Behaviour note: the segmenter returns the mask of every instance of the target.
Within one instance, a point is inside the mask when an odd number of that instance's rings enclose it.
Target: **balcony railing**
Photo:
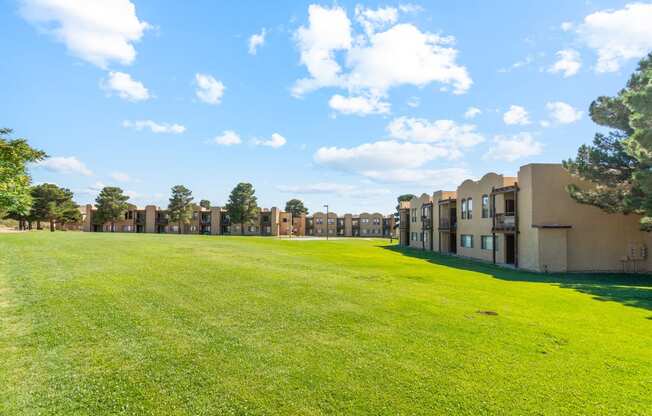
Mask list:
[[[451,221],[451,218],[440,218],[439,221],[439,229],[446,230],[455,229],[457,225],[457,221],[454,217]]]
[[[501,213],[499,214],[495,214],[495,221],[494,230],[498,230],[505,231],[515,230],[516,224],[516,218],[514,213]]]

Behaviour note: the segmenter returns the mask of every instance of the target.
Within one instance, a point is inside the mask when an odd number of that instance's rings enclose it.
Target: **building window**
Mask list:
[[[416,208],[412,208],[411,211],[411,222],[415,223],[417,220],[416,218],[417,210]]]
[[[329,225],[335,224],[335,219],[331,218],[330,217],[327,221]]]
[[[488,218],[490,214],[489,201],[489,196],[487,195],[483,195],[481,199],[482,210],[481,214],[482,218]]]
[[[321,218],[317,218],[316,220],[316,224],[321,225],[323,223],[323,219]]]
[[[473,235],[461,235],[461,247],[468,248],[473,248]]]
[[[462,219],[466,219],[467,215],[467,203],[466,199],[462,199],[461,206],[461,217]]]
[[[486,250],[493,250],[494,248],[494,244],[496,240],[493,236],[489,235],[485,235],[481,236],[481,249]]]
[[[283,218],[282,222],[285,223],[289,222],[288,221],[288,219],[287,218]]]
[[[364,218],[362,219],[361,220],[362,224],[367,224],[369,223],[369,219],[368,218]]]
[[[472,198],[468,198],[467,201],[467,219],[472,219],[473,207],[473,202]]]
[[[380,219],[378,218],[374,218],[373,220],[373,224],[376,225],[380,225]]]

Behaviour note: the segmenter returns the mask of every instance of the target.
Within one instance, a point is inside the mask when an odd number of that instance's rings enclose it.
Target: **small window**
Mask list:
[[[331,225],[335,223],[335,219],[331,218],[330,218],[327,220],[328,224],[332,224]]]
[[[461,245],[462,247],[467,248],[473,248],[473,235],[461,235],[461,241],[460,239]]]
[[[489,218],[490,214],[489,201],[489,196],[487,195],[483,195],[481,200],[482,208],[482,218]]]
[[[467,219],[472,219],[473,206],[473,202],[472,198],[468,198],[467,201]]]
[[[462,199],[461,206],[461,217],[462,219],[466,219],[467,215],[467,203],[466,199]]]
[[[481,236],[481,249],[484,250],[493,250],[495,241],[493,236],[489,235],[485,235]]]

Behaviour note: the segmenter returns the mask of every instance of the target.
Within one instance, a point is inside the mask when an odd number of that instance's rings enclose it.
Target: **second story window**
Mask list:
[[[461,206],[461,219],[466,219],[467,215],[467,203],[466,199],[462,199]]]
[[[488,195],[483,195],[482,198],[481,202],[482,206],[482,218],[487,218],[490,216],[489,197]]]
[[[472,198],[468,198],[467,201],[467,219],[472,219],[473,207],[473,202]]]

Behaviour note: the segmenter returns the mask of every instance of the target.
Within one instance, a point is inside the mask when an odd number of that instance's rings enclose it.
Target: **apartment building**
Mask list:
[[[425,194],[401,205],[400,214],[401,221],[400,244],[413,248],[457,255],[539,272],[624,271],[633,272],[652,271],[652,262],[648,255],[648,248],[652,242],[652,235],[639,230],[639,215],[607,214],[596,207],[579,204],[572,200],[565,189],[568,184],[576,184],[583,187],[591,186],[572,176],[559,164],[531,164],[520,167],[516,178],[490,173],[476,181],[466,180],[453,191],[439,191],[429,195]]]
[[[316,213],[311,216],[303,215],[296,217],[275,207],[261,209],[257,219],[246,224],[233,223],[224,208],[218,207],[205,208],[196,206],[188,224],[180,224],[170,221],[168,210],[149,205],[142,209],[130,204],[121,219],[112,223],[98,224],[96,220],[96,209],[89,203],[84,210],[81,230],[91,232],[173,233],[219,235],[274,236],[298,236],[389,237],[393,233],[395,221],[393,216],[384,216],[378,213],[371,214],[365,213],[355,216],[349,213],[340,218],[334,213]]]

